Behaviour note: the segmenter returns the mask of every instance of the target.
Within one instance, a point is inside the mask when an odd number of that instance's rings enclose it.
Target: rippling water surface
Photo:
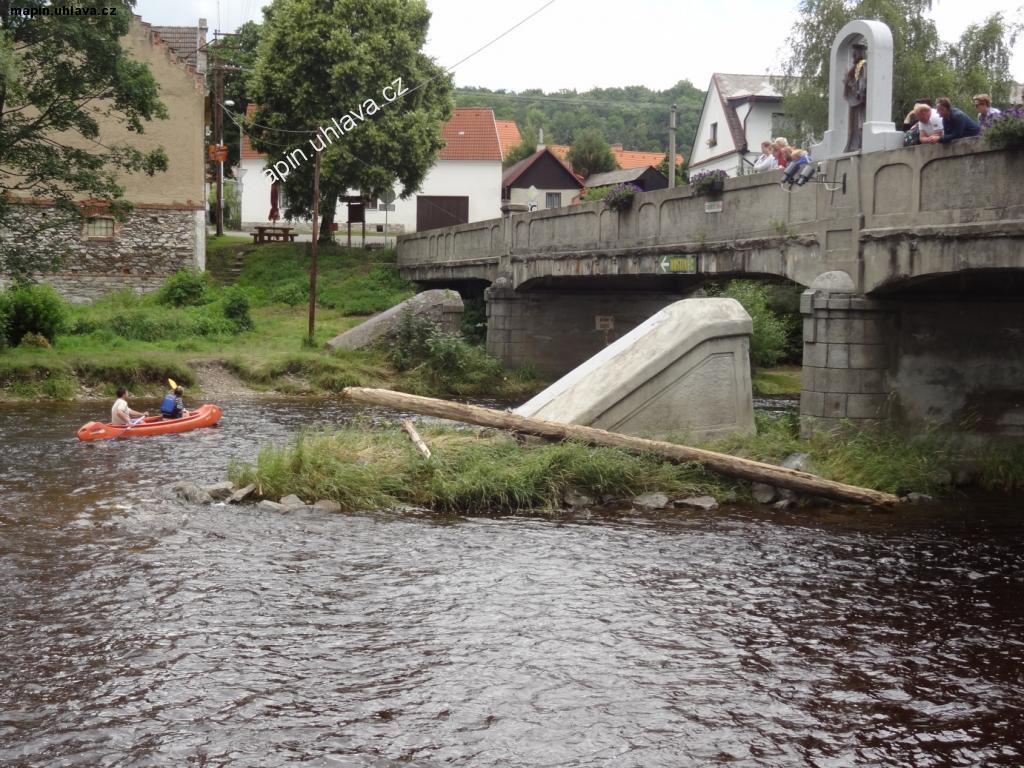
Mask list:
[[[443,520],[393,515],[257,514],[252,507],[190,507],[170,498],[165,485],[180,478],[219,481],[231,457],[251,459],[262,442],[287,440],[303,423],[343,421],[350,413],[337,403],[226,403],[224,426],[178,436],[82,445],[72,438],[77,427],[101,410],[94,406],[0,408],[0,765],[9,766],[1019,766],[1024,764],[1024,515],[1014,502],[976,502],[888,515],[820,510],[774,515],[746,510],[565,520],[460,518]]]

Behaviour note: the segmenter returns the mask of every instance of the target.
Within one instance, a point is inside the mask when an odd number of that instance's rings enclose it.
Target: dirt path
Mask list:
[[[192,360],[189,364],[195,373],[204,398],[210,399],[248,397],[260,394],[249,387],[222,363],[215,360]]]

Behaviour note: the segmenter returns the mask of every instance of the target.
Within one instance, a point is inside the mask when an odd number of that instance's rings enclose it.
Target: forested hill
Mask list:
[[[667,152],[667,131],[670,105],[675,102],[678,107],[677,150],[688,156],[706,93],[684,79],[668,90],[655,91],[643,86],[630,86],[622,88],[597,88],[587,91],[565,90],[547,94],[538,89],[529,89],[518,93],[504,90],[492,91],[486,88],[460,88],[455,91],[456,104],[460,107],[491,107],[497,118],[515,120],[525,138],[535,139],[538,128],[543,128],[545,143],[571,145],[576,131],[592,127],[599,129],[608,143],[621,143],[625,149]]]

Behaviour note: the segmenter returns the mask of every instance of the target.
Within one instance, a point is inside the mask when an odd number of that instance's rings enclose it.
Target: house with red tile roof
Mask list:
[[[522,142],[522,138],[515,120],[495,120],[502,152],[503,159],[508,156],[511,149]]]
[[[690,172],[724,170],[731,176],[742,175],[752,172],[752,163],[760,154],[760,142],[776,137],[783,129],[782,88],[783,78],[769,75],[745,75],[713,73],[695,135],[689,166]]]
[[[368,232],[409,232],[500,217],[502,147],[493,110],[486,108],[457,108],[441,132],[447,144],[440,150],[435,165],[429,170],[419,191],[405,200],[397,199],[389,204],[374,199],[366,208],[365,217]],[[243,227],[266,223],[271,209],[271,183],[262,171],[268,158],[253,149],[247,138],[243,138],[241,150],[242,178],[242,211]],[[338,206],[338,223],[345,225],[345,206]],[[255,111],[254,105],[249,105],[248,113]]]
[[[609,146],[620,169],[625,170],[653,166],[657,167],[665,158],[666,153],[634,150],[625,150],[620,142]],[[548,145],[558,158],[568,163],[567,157],[572,146],[566,145]],[[676,154],[676,166],[683,164],[683,154]]]

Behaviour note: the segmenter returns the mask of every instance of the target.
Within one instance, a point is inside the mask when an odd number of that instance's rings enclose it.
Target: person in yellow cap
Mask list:
[[[189,411],[184,408],[183,399],[184,389],[172,379],[168,379],[168,383],[171,390],[165,396],[161,404],[161,413],[165,419],[174,419],[189,415]]]

